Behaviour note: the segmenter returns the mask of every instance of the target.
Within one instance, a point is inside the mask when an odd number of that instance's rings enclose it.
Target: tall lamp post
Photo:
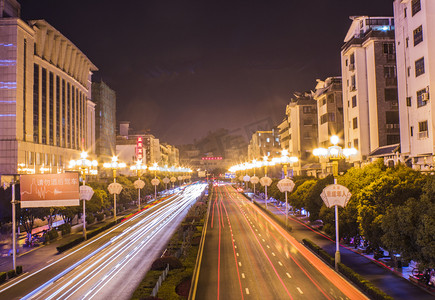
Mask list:
[[[141,204],[140,191],[145,185],[145,182],[141,180],[141,176],[142,172],[143,171],[147,169],[147,166],[142,163],[142,160],[138,160],[135,165],[131,166],[130,169],[134,171],[136,171],[136,176],[137,174],[138,179],[133,183],[135,188],[138,190],[138,210],[139,212],[141,208]]]
[[[122,162],[118,162],[118,158],[115,156],[112,157],[112,162],[110,163],[105,163],[104,162],[103,167],[108,169],[112,169],[113,175],[113,183],[110,184],[108,188],[109,192],[110,193],[114,195],[114,219],[116,222],[116,195],[119,195],[122,189],[122,186],[118,183],[116,181],[117,169],[124,168],[126,167],[126,164]]]
[[[264,174],[264,178],[263,176],[260,180],[260,184],[265,187],[265,200],[266,210],[267,208],[267,202],[268,198],[267,191],[268,186],[270,186],[272,182],[272,180],[271,178],[267,176],[267,168],[269,164],[267,155],[266,157],[265,155],[263,158]]]
[[[326,187],[322,192],[321,196],[327,207],[335,206],[336,243],[335,262],[335,267],[338,271],[338,264],[341,260],[339,248],[339,228],[338,205],[345,207],[351,195],[346,187],[337,184],[338,168],[338,162],[340,159],[347,158],[358,153],[355,148],[343,148],[338,145],[340,138],[337,135],[331,136],[330,140],[333,145],[327,148],[318,148],[313,150],[313,155],[329,159],[332,163],[332,168],[334,180],[334,184]]]
[[[90,161],[87,157],[88,157],[88,153],[84,151],[80,155],[80,159],[76,160],[71,160],[69,163],[69,169],[73,169],[78,168],[82,176],[82,185],[80,188],[80,199],[83,200],[83,212],[82,216],[83,230],[83,236],[85,240],[87,239],[86,228],[86,207],[85,203],[90,200],[94,192],[90,186],[86,186],[85,182],[86,180],[86,174],[92,174],[96,176],[97,172],[96,168],[99,163],[95,160]]]
[[[156,178],[156,173],[158,169],[158,164],[156,163],[154,163],[152,167],[149,168],[149,169],[154,171],[154,177],[155,175],[154,179],[151,180],[151,184],[154,186],[155,190],[155,200],[157,200],[157,185],[161,184],[160,183],[160,180]]]

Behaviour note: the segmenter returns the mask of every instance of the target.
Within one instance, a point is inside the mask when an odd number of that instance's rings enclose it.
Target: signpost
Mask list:
[[[351,194],[348,189],[344,186],[337,184],[333,184],[325,187],[320,195],[325,204],[329,208],[335,205],[335,215],[336,223],[335,221],[336,229],[336,244],[335,263],[335,267],[338,271],[338,263],[340,262],[339,241],[339,226],[338,209],[338,205],[344,208],[347,204],[351,196]]]

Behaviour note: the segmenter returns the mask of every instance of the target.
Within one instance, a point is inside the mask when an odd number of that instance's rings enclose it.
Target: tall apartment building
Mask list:
[[[279,135],[277,129],[273,129],[269,131],[258,131],[253,134],[249,145],[248,146],[248,160],[254,160],[252,159],[261,160],[265,156],[275,157],[280,155],[281,148]]]
[[[394,37],[394,17],[377,17],[359,16],[351,17],[352,23],[345,38],[341,53],[343,89],[344,134],[346,147],[354,147],[358,150],[358,154],[350,159],[354,162],[362,162],[367,160],[370,153],[379,147],[387,145],[400,143],[397,85],[396,68],[396,55]]]
[[[277,127],[279,128],[281,147],[288,150],[290,156],[295,156],[300,160],[294,168],[294,172],[297,174],[301,174],[301,166],[306,163],[313,161],[312,150],[317,148],[317,102],[313,99],[312,94],[307,92],[305,93],[296,93],[289,103],[286,107],[286,119]]]
[[[104,160],[109,160],[115,154],[116,146],[116,93],[107,84],[102,81],[92,83],[92,98],[96,105],[95,109],[96,111],[96,130],[96,153],[98,157]]]
[[[394,9],[395,31],[397,54],[397,66],[399,89],[400,131],[402,159],[417,169],[428,170],[434,167],[435,141],[434,135],[435,127],[435,105],[430,96],[430,87],[435,87],[435,0],[394,0]]]
[[[330,138],[333,134],[339,136],[341,141],[344,141],[343,120],[343,110],[342,87],[342,82],[341,77],[328,77],[323,81],[318,79],[317,84],[313,93],[313,97],[317,102],[317,108],[318,140],[318,146],[326,148],[330,146]],[[345,146],[342,143],[341,146]]]
[[[91,100],[91,74],[97,69],[83,52],[51,25],[43,20],[24,21],[20,19],[20,6],[16,0],[1,0],[0,7],[0,149],[0,174],[55,172],[62,172],[70,159],[77,159],[83,149],[94,153],[95,131],[95,105]]]

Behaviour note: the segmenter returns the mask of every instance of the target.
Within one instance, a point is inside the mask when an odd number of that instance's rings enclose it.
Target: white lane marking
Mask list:
[[[247,288],[245,288],[246,294],[249,295],[250,293],[249,294],[249,289]]]
[[[270,246],[269,245],[265,245],[268,246],[266,247],[270,249]]]
[[[242,266],[241,262],[238,263],[240,267]]]
[[[265,239],[262,239],[263,242],[265,242]]]
[[[237,256],[239,256],[239,253],[236,253]]]
[[[258,235],[261,236],[260,232]]]
[[[278,262],[280,266],[282,266],[284,265],[279,261]]]
[[[287,278],[291,278],[291,275],[288,273],[285,274],[289,277]]]
[[[298,290],[300,294],[303,294],[302,290],[298,287],[297,286],[297,290]]]
[[[243,273],[241,274],[242,278],[245,278],[245,274]]]
[[[235,248],[237,248],[236,244],[234,247]]]
[[[276,256],[274,252],[271,253],[273,254],[271,255]]]

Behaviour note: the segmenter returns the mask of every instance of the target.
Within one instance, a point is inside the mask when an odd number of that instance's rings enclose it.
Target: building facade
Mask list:
[[[19,4],[14,0],[3,0],[0,24],[0,174],[62,172],[70,159],[77,159],[81,151],[94,151],[95,125],[91,123],[94,116],[94,106],[91,100],[91,74],[97,69],[87,57],[69,40],[44,20],[24,21],[19,18]]]
[[[359,163],[367,160],[370,153],[379,147],[400,142],[397,87],[396,66],[396,55],[394,37],[394,17],[377,17],[359,16],[351,17],[352,23],[345,38],[341,53],[343,89],[344,136],[346,147],[355,147],[359,153],[349,160]]]
[[[107,84],[102,81],[92,83],[92,99],[96,105],[95,109],[96,115],[95,119],[96,155],[104,160],[110,159],[115,154],[116,144],[116,93]]]
[[[435,143],[434,135],[435,125],[435,105],[431,98],[430,87],[435,87],[435,2],[431,0],[395,0],[394,5],[395,32],[397,52],[397,68],[399,88],[400,130],[402,160],[416,169],[426,171],[433,170],[434,165]]]
[[[321,80],[317,80],[317,84],[313,93],[313,97],[317,102],[317,108],[318,140],[318,146],[321,147],[326,148],[330,146],[330,138],[332,135],[336,135],[340,137],[341,145],[343,147],[344,138],[343,123],[343,110],[342,87],[341,77],[329,77],[323,81]]]
[[[253,134],[249,145],[248,146],[248,160],[252,161],[254,159],[258,160],[262,160],[264,156],[275,157],[280,155],[281,148],[279,135],[277,129],[273,129],[269,131],[258,131]]]

